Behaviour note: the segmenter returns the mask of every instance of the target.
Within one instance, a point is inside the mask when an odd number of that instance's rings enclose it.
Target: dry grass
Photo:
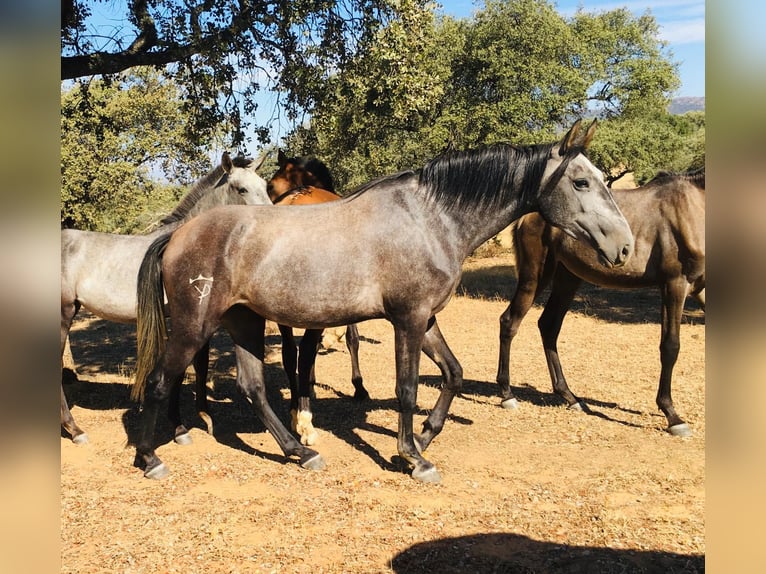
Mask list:
[[[92,439],[90,445],[78,446],[61,438],[62,572],[355,573],[402,572],[704,572],[705,518],[704,318],[691,317],[682,328],[682,350],[675,373],[674,398],[678,409],[694,429],[693,437],[679,440],[664,433],[665,420],[653,404],[659,370],[657,293],[618,294],[592,289],[585,292],[564,324],[559,349],[571,387],[594,409],[591,416],[568,411],[552,393],[535,323],[541,309],[534,306],[513,345],[512,382],[523,406],[513,413],[499,408],[494,381],[497,356],[497,319],[505,307],[513,261],[503,258],[468,262],[462,292],[439,316],[440,327],[465,370],[464,394],[454,402],[446,425],[427,453],[443,474],[442,485],[423,485],[411,480],[397,458],[392,328],[382,320],[360,324],[362,372],[373,399],[363,406],[351,401],[350,363],[344,350],[327,352],[318,358],[315,422],[321,433],[317,447],[329,464],[324,472],[308,472],[283,459],[278,447],[234,390],[234,364],[226,337],[218,336],[210,375],[216,438],[207,435],[193,412],[192,388],[185,384],[183,395],[185,417],[192,425],[193,446],[176,446],[163,428],[158,453],[172,471],[162,482],[148,481],[132,465],[134,450],[125,446],[127,432],[135,426],[135,409],[128,399],[128,378],[135,356],[134,330],[84,317],[73,332],[73,353],[80,366],[80,381],[66,388],[74,403],[73,414]],[[272,402],[286,422],[285,379],[275,353],[267,366]],[[436,401],[439,371],[424,357],[418,404],[425,410]]]

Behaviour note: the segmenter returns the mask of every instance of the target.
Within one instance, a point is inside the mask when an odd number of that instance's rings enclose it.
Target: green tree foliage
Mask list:
[[[150,69],[139,69],[134,73],[121,75],[109,81],[76,82],[62,91],[61,108],[61,168],[62,172],[61,213],[62,226],[93,230],[125,233],[137,230],[168,211],[183,189],[156,183],[163,178],[185,186],[211,168],[206,152],[215,137],[215,131],[209,130],[202,136],[196,136],[181,105],[181,91],[176,84]]]
[[[136,67],[164,68],[185,89],[182,95],[184,109],[198,132],[228,120],[232,126],[232,146],[243,144],[245,131],[256,107],[259,93],[265,89],[277,89],[284,99],[281,103],[290,116],[313,107],[313,99],[329,75],[343,68],[360,43],[368,42],[380,27],[411,5],[424,4],[416,0],[266,0],[235,2],[228,0],[117,0],[111,3],[100,0],[61,0],[61,78],[66,79],[114,74]],[[93,14],[96,9],[110,12],[116,25],[95,30]],[[268,125],[254,127],[261,141],[268,141]]]
[[[420,165],[450,144],[463,148],[504,140],[516,143],[536,143],[551,140],[577,117],[598,116],[604,123],[595,140],[602,146],[594,157],[605,172],[610,173],[631,167],[642,173],[681,166],[689,145],[679,124],[665,112],[672,93],[679,85],[676,69],[659,38],[657,23],[649,13],[635,18],[626,8],[592,14],[580,10],[570,20],[561,16],[547,0],[489,0],[473,19],[431,18],[425,10],[410,19],[389,22],[368,44],[362,44],[357,58],[329,80],[325,92],[316,96],[310,124],[302,126],[287,140],[292,152],[317,154],[331,165],[340,186],[347,189],[382,174]]]

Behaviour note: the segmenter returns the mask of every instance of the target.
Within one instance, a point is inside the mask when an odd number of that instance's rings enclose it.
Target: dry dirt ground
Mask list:
[[[412,481],[397,456],[392,327],[383,320],[361,323],[361,367],[372,399],[364,405],[352,402],[349,356],[341,346],[318,357],[314,423],[321,433],[317,447],[327,462],[327,469],[314,473],[284,459],[276,444],[235,391],[232,351],[225,336],[216,337],[209,389],[216,437],[207,435],[193,410],[192,385],[183,385],[184,416],[192,426],[193,446],[179,446],[170,441],[170,428],[160,430],[158,453],[172,474],[162,481],[147,480],[133,464],[134,449],[126,446],[127,433],[136,426],[137,410],[127,397],[135,356],[134,329],[85,316],[78,320],[71,339],[80,381],[66,386],[75,418],[90,436],[90,444],[79,446],[61,438],[61,572],[190,573],[584,572],[703,572],[705,549],[705,318],[689,302],[672,394],[679,412],[693,428],[693,437],[679,439],[664,432],[665,420],[654,404],[660,363],[657,291],[617,292],[584,288],[564,324],[558,347],[571,388],[594,410],[591,415],[569,411],[553,396],[536,325],[542,307],[533,306],[513,346],[512,384],[522,404],[516,412],[500,409],[494,381],[497,358],[498,319],[513,284],[512,258],[502,257],[468,261],[461,291],[438,317],[441,329],[464,368],[464,393],[454,401],[447,424],[426,453],[443,475],[442,485],[426,485]],[[286,381],[279,362],[277,335],[266,370],[274,409],[288,422]],[[422,357],[417,428],[437,398],[440,379],[434,364]]]

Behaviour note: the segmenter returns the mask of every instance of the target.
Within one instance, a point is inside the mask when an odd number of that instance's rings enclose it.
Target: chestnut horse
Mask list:
[[[334,190],[334,183],[329,170],[324,163],[315,158],[307,157],[288,157],[279,149],[278,154],[278,170],[268,182],[267,191],[273,204],[279,206],[291,206],[310,205],[335,201],[341,198]],[[298,379],[302,377],[306,378],[306,383],[313,392],[315,381],[314,367],[316,357],[324,329],[307,329],[301,339],[300,352],[296,344],[292,326],[278,325],[282,340],[282,363],[290,384],[292,425],[293,429],[300,435],[302,443],[309,446],[315,443],[317,434],[308,416],[297,420],[298,408],[299,386]],[[359,401],[367,399],[370,395],[364,387],[358,359],[359,337],[357,325],[351,324],[346,327],[346,344],[351,358],[352,372],[352,383],[355,389],[354,399]]]

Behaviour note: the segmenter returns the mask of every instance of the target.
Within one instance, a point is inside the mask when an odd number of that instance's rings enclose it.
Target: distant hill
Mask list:
[[[705,111],[705,97],[679,97],[677,98],[673,98],[668,108],[669,113],[674,114],[682,114],[691,111]]]

